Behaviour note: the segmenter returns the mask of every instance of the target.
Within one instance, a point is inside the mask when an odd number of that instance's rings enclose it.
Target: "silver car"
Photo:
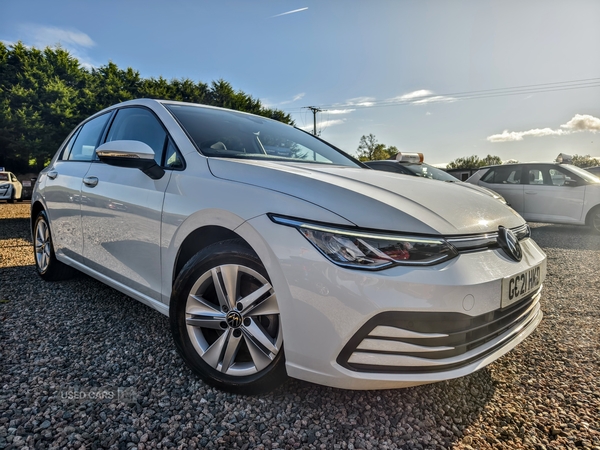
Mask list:
[[[528,226],[517,213],[492,197],[451,183],[439,183],[366,169],[360,162],[312,135],[273,120],[229,110],[168,101],[136,100],[109,107],[84,121],[67,138],[34,186],[31,210],[36,268],[41,277],[49,281],[67,278],[75,268],[169,316],[175,346],[185,362],[209,384],[238,393],[254,393],[272,389],[290,376],[330,386],[352,389],[375,389],[411,386],[467,375],[498,359],[532,333],[542,318],[539,301],[546,272],[546,256],[531,238]]]

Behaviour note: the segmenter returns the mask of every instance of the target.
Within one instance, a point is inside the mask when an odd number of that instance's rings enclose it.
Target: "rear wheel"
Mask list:
[[[34,227],[34,254],[37,272],[45,281],[57,281],[70,278],[74,274],[74,269],[57,260],[54,251],[47,213],[43,210],[37,215]]]
[[[236,239],[213,244],[196,255],[186,264],[177,278],[171,298],[170,315],[172,332],[178,351],[188,365],[193,370],[207,383],[221,389],[240,394],[255,394],[272,390],[287,379],[283,350],[282,327],[276,295],[263,265],[251,249],[242,240]]]

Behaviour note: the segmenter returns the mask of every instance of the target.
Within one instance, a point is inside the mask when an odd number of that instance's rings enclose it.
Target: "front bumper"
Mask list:
[[[8,187],[0,187],[0,200],[10,200],[12,197],[13,188],[12,185],[8,185]]]
[[[496,360],[532,333],[542,318],[539,302],[541,289],[518,303],[504,310],[500,310],[502,278],[514,275],[543,262],[546,256],[532,239],[521,241],[524,256],[521,262],[512,261],[499,249],[465,253],[447,262],[432,267],[395,267],[377,272],[360,271],[338,267],[325,259],[296,229],[275,224],[264,215],[247,222],[260,236],[268,236],[268,255],[259,255],[266,265],[278,298],[283,328],[287,369],[290,376],[330,386],[352,389],[377,389],[403,387],[434,382],[467,375]]]

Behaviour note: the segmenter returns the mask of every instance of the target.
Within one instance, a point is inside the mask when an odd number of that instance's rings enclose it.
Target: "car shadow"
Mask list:
[[[1,219],[0,234],[0,240],[17,239],[25,239],[31,242],[30,225],[30,218],[5,218]]]
[[[544,248],[554,248],[576,250],[591,250],[595,251],[600,250],[600,234],[587,227],[581,226],[538,223],[531,224],[532,237],[538,245]]]

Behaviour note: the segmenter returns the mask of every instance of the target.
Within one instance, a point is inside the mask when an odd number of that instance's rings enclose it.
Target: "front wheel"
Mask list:
[[[240,394],[255,394],[272,390],[287,379],[283,349],[282,325],[276,296],[265,269],[261,262],[251,249],[242,240],[234,239],[211,245],[196,255],[186,264],[177,278],[171,298],[170,311],[171,330],[179,353],[190,368],[209,384],[224,390]]]
[[[591,229],[597,233],[600,233],[600,205],[599,205],[595,207],[589,212],[588,217],[587,223]]]

